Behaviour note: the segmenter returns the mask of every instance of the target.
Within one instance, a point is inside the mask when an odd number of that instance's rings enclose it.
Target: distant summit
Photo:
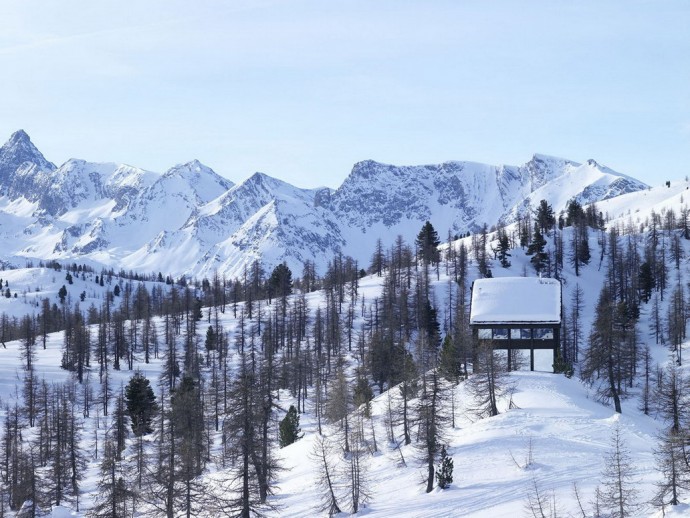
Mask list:
[[[18,130],[12,134],[8,141],[0,148],[0,182],[4,185],[9,183],[13,174],[19,169],[25,169],[33,167],[42,170],[48,170],[52,171],[57,168],[54,164],[46,160],[39,150],[32,143],[28,134],[23,130]]]

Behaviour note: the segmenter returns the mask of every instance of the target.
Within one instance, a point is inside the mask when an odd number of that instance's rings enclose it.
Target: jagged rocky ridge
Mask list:
[[[24,131],[14,133],[0,151],[0,235],[4,242],[2,258],[22,265],[25,258],[78,261],[136,270],[205,276],[217,271],[232,276],[256,259],[262,259],[267,269],[284,260],[297,273],[305,260],[314,260],[320,269],[335,254],[341,251],[366,264],[378,237],[390,245],[398,234],[411,242],[423,222],[430,219],[442,237],[477,230],[485,223],[511,222],[522,211],[546,198],[558,212],[573,198],[587,204],[647,188],[645,184],[590,161],[583,164],[537,154],[523,166],[498,166],[456,161],[435,165],[397,167],[368,160],[356,164],[339,189],[301,189],[258,172],[237,186],[195,160],[160,174],[125,165],[70,159],[59,167],[46,160]]]

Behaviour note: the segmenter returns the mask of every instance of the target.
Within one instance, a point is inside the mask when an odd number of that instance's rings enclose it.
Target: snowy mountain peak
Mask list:
[[[221,176],[208,166],[203,164],[196,159],[192,161],[176,165],[167,170],[162,177],[167,177],[176,176],[182,178],[191,183],[195,184],[202,181],[210,181],[222,185],[225,190],[230,189],[234,184],[229,180]]]
[[[8,142],[14,145],[25,143],[30,143],[30,137],[22,128],[12,134]]]
[[[559,176],[580,166],[578,163],[561,158],[542,154],[534,154],[531,160],[521,168],[526,171],[526,177],[529,179],[531,191],[538,189],[550,181]]]
[[[527,164],[534,164],[538,163],[549,164],[570,164],[574,165],[579,166],[580,164],[563,158],[545,154],[535,153]]]
[[[277,180],[266,174],[261,172],[256,172],[250,176],[244,183],[247,184],[260,185],[277,181]]]
[[[372,160],[364,160],[354,164],[348,179],[355,178],[367,179],[372,177],[383,171],[390,170],[396,166],[382,163]]]
[[[48,161],[44,157],[31,141],[27,133],[23,130],[18,130],[12,134],[8,141],[0,148],[0,182],[7,185],[15,172],[20,168],[36,168],[40,170],[47,170],[52,171],[56,169],[55,165]]]
[[[198,171],[206,167],[205,165],[201,163],[198,159],[194,159],[184,164],[183,165],[191,169]]]
[[[19,130],[14,132],[5,144],[0,149],[0,155],[5,156],[13,156],[24,161],[34,161],[34,160],[47,162],[40,152],[31,141],[29,135],[23,130]]]
[[[175,165],[166,171],[165,175],[173,175],[173,174],[190,176],[191,175],[198,175],[204,173],[211,173],[216,174],[211,168],[201,163],[198,159],[194,159],[185,163]]]
[[[171,168],[162,175],[161,181],[169,184],[173,178],[177,178],[189,189],[194,191],[202,202],[205,203],[223,194],[234,186],[234,183],[222,177],[209,167],[195,159],[191,161],[183,164],[179,164]],[[182,185],[176,188],[185,189]]]
[[[266,196],[271,198],[282,192],[291,191],[299,191],[302,190],[285,182],[261,172],[256,172],[240,184],[234,187],[235,195],[239,195],[243,196],[250,195],[259,196],[266,201]]]

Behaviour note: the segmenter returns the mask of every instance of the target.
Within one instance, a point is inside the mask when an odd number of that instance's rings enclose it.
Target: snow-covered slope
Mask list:
[[[534,481],[550,503],[555,501],[564,516],[577,516],[578,507],[572,487],[576,484],[585,508],[589,510],[610,449],[611,438],[617,426],[635,461],[636,499],[642,502],[652,494],[655,475],[652,448],[659,425],[651,419],[634,411],[627,415],[617,415],[612,410],[592,401],[585,386],[578,381],[547,373],[518,372],[510,376],[515,384],[514,409],[492,418],[473,422],[462,415],[469,399],[463,383],[456,391],[459,403],[458,426],[447,433],[450,454],[454,459],[454,481],[450,488],[426,494],[420,481],[422,473],[414,446],[401,447],[408,466],[400,467],[400,456],[390,443],[384,442],[385,430],[382,425],[376,432],[381,450],[367,459],[369,486],[372,497],[366,508],[366,516],[396,518],[443,518],[472,517],[513,518],[517,516],[533,516],[524,509]],[[290,469],[280,480],[280,502],[285,506],[279,515],[283,517],[321,516],[316,512],[320,496],[314,485],[304,482],[315,479],[315,464],[307,461],[316,437],[316,426],[310,423],[304,428],[305,438],[281,451]],[[373,406],[374,421],[383,424],[385,417],[385,397],[379,397]],[[649,516],[654,511],[646,506],[637,516]]]
[[[455,464],[453,484],[446,490],[434,489],[430,494],[424,493],[423,466],[414,443],[407,446],[388,441],[387,394],[378,395],[372,404],[372,418],[366,420],[364,430],[370,449],[362,461],[367,475],[368,500],[361,510],[362,515],[385,518],[511,517],[525,515],[527,498],[535,484],[563,516],[579,515],[573,484],[589,514],[611,449],[611,439],[617,428],[634,463],[634,498],[643,505],[635,516],[651,516],[655,511],[648,503],[660,479],[653,453],[663,422],[639,411],[636,397],[625,398],[621,416],[610,407],[595,401],[590,387],[578,380],[545,372],[519,371],[508,376],[515,389],[500,400],[500,415],[477,421],[469,410],[473,404],[465,381],[454,389],[455,426],[447,425],[444,441]],[[313,401],[307,400],[306,412],[301,415],[302,440],[275,452],[283,468],[278,474],[275,493],[268,501],[280,507],[266,515],[285,517],[325,516],[318,511],[322,493],[316,486],[319,469],[311,455],[318,431]],[[10,271],[3,274],[13,292],[20,292],[18,299],[0,298],[0,309],[16,317],[45,295],[55,300],[56,287],[65,282],[64,276],[43,268]],[[607,272],[590,263],[577,278],[567,264],[563,272],[566,302],[577,284],[584,288],[586,301],[583,312],[583,328],[588,329],[593,316],[594,299]],[[71,377],[59,367],[64,338],[62,332],[49,335],[46,349],[36,350],[35,375],[60,384]],[[22,372],[21,340],[17,340],[0,349],[0,388],[12,403]],[[103,438],[113,418],[100,416],[93,408],[90,416],[83,418],[82,448],[103,453]],[[93,456],[88,459],[82,488],[80,517],[93,505],[102,457]],[[372,276],[361,279],[355,306],[366,305],[368,313],[381,293],[383,278]],[[105,289],[99,288],[90,274],[84,280],[76,279],[71,291],[87,290],[87,303],[99,303]],[[494,267],[495,276],[517,276],[530,261],[521,249],[514,249],[511,268]],[[140,368],[152,382],[159,377],[163,362],[162,355],[145,364],[140,353],[133,368]],[[439,280],[431,281],[443,322],[445,291],[451,284],[443,272]],[[336,490],[344,511],[350,510],[346,475],[338,470]],[[240,321],[229,310],[217,317],[229,337],[235,336]],[[285,409],[296,400],[286,389],[277,400],[276,415],[281,418]],[[325,292],[306,294],[311,316],[316,308],[325,304]],[[126,383],[134,371],[112,369],[110,383]],[[338,426],[323,424],[324,435],[334,442],[338,441]],[[91,382],[95,392],[100,393],[97,363],[93,360]],[[332,455],[333,466],[344,467],[347,458],[340,450]],[[203,478],[232,469],[212,463]],[[133,459],[137,441],[130,437],[124,459]],[[652,344],[654,355],[663,363],[667,352],[665,347]],[[232,366],[238,363],[238,348],[228,348]],[[220,434],[211,431],[214,451],[220,447]],[[52,516],[69,515],[67,508],[55,507]],[[201,324],[197,330],[200,344],[208,326]],[[401,435],[401,424],[392,424],[397,439]],[[689,508],[684,504],[675,511],[679,516]],[[273,307],[263,301],[262,306],[269,315]],[[349,359],[354,369],[358,364],[354,356]],[[358,312],[356,327],[364,323]],[[156,327],[164,329],[164,323],[156,319]],[[471,279],[478,274],[472,266]],[[641,323],[646,323],[646,306]],[[145,441],[151,447],[155,437]],[[160,385],[152,383],[159,395]],[[565,229],[567,241],[571,229]]]
[[[544,198],[559,212],[573,198],[585,203],[604,200],[647,188],[644,184],[589,160],[584,164],[537,154],[523,166],[494,166],[469,162],[448,162],[436,165],[398,167],[370,161],[359,162],[338,189],[300,189],[259,172],[236,186],[196,160],[159,174],[126,165],[70,159],[58,169],[44,158],[23,131],[16,132],[0,150],[0,230],[6,239],[2,254],[6,260],[22,263],[16,257],[44,259],[80,260],[150,272],[162,270],[173,275],[207,276],[216,270],[231,277],[259,258],[268,270],[283,261],[298,273],[306,260],[314,261],[321,272],[330,258],[343,250],[365,266],[378,237],[388,246],[399,235],[411,242],[425,220],[431,221],[442,238],[480,229],[485,224],[508,223]]]

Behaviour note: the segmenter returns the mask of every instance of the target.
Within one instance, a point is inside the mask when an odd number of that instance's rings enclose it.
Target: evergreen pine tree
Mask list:
[[[268,281],[269,295],[269,300],[273,297],[286,297],[292,293],[292,273],[289,267],[285,263],[281,263],[274,268]]]
[[[299,440],[302,436],[300,434],[301,430],[299,426],[299,415],[294,405],[291,405],[285,417],[280,421],[279,428],[279,443],[281,448],[289,445]]]
[[[125,396],[127,412],[130,418],[133,432],[136,436],[144,435],[153,432],[152,423],[154,418],[158,410],[158,405],[156,401],[156,397],[151,387],[148,379],[140,372],[136,372],[134,376],[130,379],[125,391]]]
[[[205,342],[205,346],[208,352],[216,349],[216,345],[217,339],[213,326],[209,326],[207,330]]]
[[[444,338],[439,356],[439,372],[445,379],[451,382],[457,382],[463,374],[463,364],[462,359],[458,353],[458,346],[452,335],[449,333]]]
[[[65,285],[62,285],[58,292],[58,295],[61,303],[64,303],[67,295],[67,290]]]
[[[498,260],[503,268],[507,268],[511,266],[511,262],[507,258],[512,256],[509,252],[510,248],[510,244],[508,235],[504,227],[498,228],[498,246],[496,251]]]
[[[529,245],[527,251],[527,255],[532,255],[530,261],[537,273],[541,273],[548,263],[548,256],[545,251],[546,241],[538,224],[535,223],[533,236],[532,237],[532,241]]]
[[[542,234],[545,234],[555,226],[556,220],[553,209],[546,200],[542,199],[535,213],[536,224]]]
[[[429,221],[426,221],[416,238],[416,244],[419,256],[425,264],[435,264],[439,261],[440,257],[438,250],[440,240],[437,232]]]
[[[651,299],[652,293],[656,285],[654,274],[651,264],[646,261],[641,264],[640,265],[638,277],[638,282],[641,300],[646,303]]]
[[[441,452],[441,458],[440,463],[436,471],[436,478],[438,487],[445,489],[449,487],[453,480],[453,459],[447,455],[447,451],[445,446],[443,446]]]

